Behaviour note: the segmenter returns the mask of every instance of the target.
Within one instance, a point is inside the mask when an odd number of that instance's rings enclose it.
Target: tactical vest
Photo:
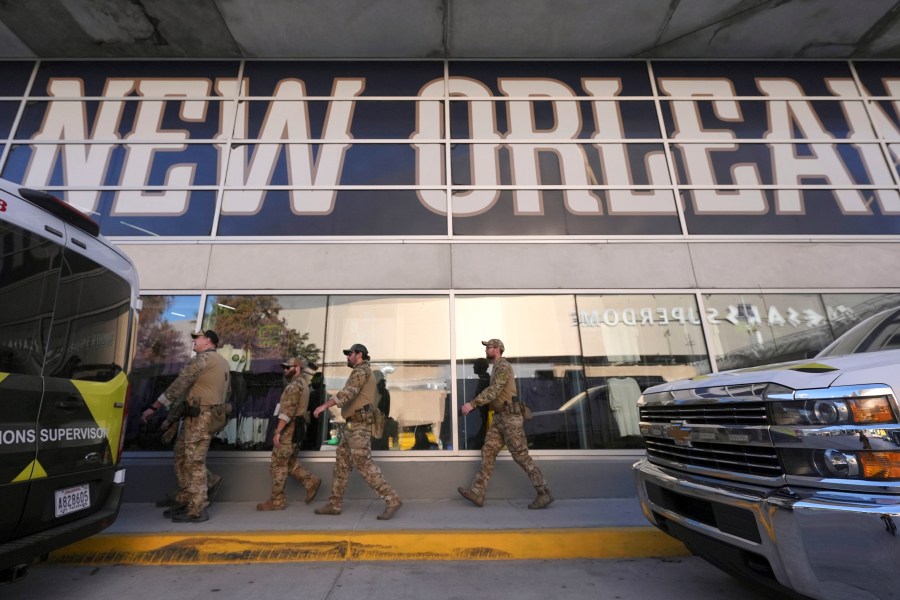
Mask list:
[[[191,387],[188,396],[189,400],[200,398],[200,406],[204,408],[221,404],[226,401],[226,394],[229,389],[230,370],[228,361],[213,350],[204,353],[206,357],[206,363],[197,380]]]
[[[368,404],[373,404],[375,395],[376,385],[376,380],[372,373],[371,368],[366,364],[368,376],[365,382],[354,400],[343,406],[341,410],[342,417],[346,418],[353,415],[356,411]]]
[[[296,394],[298,399],[294,413],[291,417],[296,417],[301,416],[307,412],[309,402],[310,390],[309,384],[301,374],[298,379],[293,380],[289,385],[295,387],[295,390],[287,390],[285,391],[291,394]]]
[[[509,376],[506,383],[502,389],[498,392],[497,397],[490,402],[491,408],[496,411],[500,410],[509,405],[517,394],[517,390],[514,372],[511,365],[504,359],[501,358],[495,366],[492,375],[499,368],[504,368],[509,370]]]

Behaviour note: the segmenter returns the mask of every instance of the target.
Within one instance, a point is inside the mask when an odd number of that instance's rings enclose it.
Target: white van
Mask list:
[[[124,482],[124,469],[119,467],[128,385],[140,301],[136,271],[129,259],[100,236],[97,224],[47,193],[22,188],[0,179],[0,508],[0,579],[9,580],[21,576],[29,563],[53,550],[98,532],[113,523],[118,513]]]

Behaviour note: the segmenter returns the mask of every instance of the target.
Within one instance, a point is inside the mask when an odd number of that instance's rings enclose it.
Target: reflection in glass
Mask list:
[[[826,309],[819,294],[710,294],[703,296],[706,307],[706,319],[719,371],[808,358],[823,348],[834,339],[828,323]]]
[[[567,411],[580,411],[585,422],[586,448],[641,448],[637,402],[643,390],[653,385],[709,372],[710,368],[695,298],[691,295],[580,295],[576,297],[577,311],[572,312],[571,325],[577,325],[583,349],[584,361],[584,391],[570,399],[565,407]]]
[[[48,354],[49,326],[53,314],[62,266],[63,250],[62,246],[13,224],[0,221],[0,244],[5,249],[0,274],[0,304],[4,308],[0,314],[0,373],[40,376],[44,368],[44,362]]]
[[[134,364],[130,377],[131,389],[125,435],[125,449],[151,450],[162,449],[160,425],[166,411],[162,411],[146,424],[141,424],[140,414],[158,398],[174,380],[191,355],[190,333],[195,329],[200,303],[199,296],[174,296],[142,296],[143,307],[140,313],[138,327]]]
[[[325,329],[325,296],[221,295],[207,297],[202,329],[215,329],[220,341],[218,351],[229,363],[231,375],[231,396],[232,414],[224,430],[214,438],[211,449],[269,450],[272,446],[272,438],[276,423],[276,408],[285,384],[281,363],[291,357],[302,356],[319,364]],[[319,375],[312,380],[309,407],[310,412],[324,401],[324,389]],[[318,448],[317,424],[314,419],[300,445],[301,449]]]
[[[87,257],[67,249],[64,254],[64,264],[59,283],[49,343],[50,350],[44,368],[44,373],[56,377],[89,381],[110,381],[124,370],[127,361],[131,290],[129,283],[110,269],[102,266]]]
[[[453,450],[449,357],[449,299],[445,297],[424,297],[332,296],[329,301],[328,314],[329,319],[323,374],[328,393],[333,394],[342,389],[350,372],[343,351],[356,342],[366,346],[371,358],[370,363],[377,379],[376,401],[389,411],[383,440],[373,442],[373,449],[392,450]],[[344,422],[335,406],[331,411],[324,449],[336,446],[339,441]]]
[[[855,325],[870,316],[885,309],[900,306],[900,294],[849,294],[823,294],[822,298],[827,314],[831,330],[835,338],[839,337]]]
[[[485,359],[483,339],[501,338],[517,379],[518,396],[534,414],[524,427],[531,449],[627,449],[640,447],[636,400],[647,386],[708,373],[710,366],[703,330],[707,328],[719,370],[808,358],[856,322],[884,308],[900,304],[900,294],[705,294],[702,312],[693,294],[646,294],[455,296],[456,372],[450,370],[450,298],[438,296],[358,296],[232,295],[208,296],[201,327],[218,331],[221,352],[231,366],[233,419],[212,444],[215,449],[270,450],[275,408],[283,388],[281,361],[293,355],[307,356],[321,365],[312,382],[310,411],[343,387],[350,372],[342,350],[358,342],[367,345],[376,382],[375,401],[389,417],[383,440],[372,440],[375,450],[479,450],[490,415],[475,411],[463,418],[457,407],[475,397],[485,383],[475,367]],[[158,424],[141,425],[139,413],[166,389],[190,357],[190,333],[198,323],[199,296],[146,296],[140,318],[126,438],[127,449],[160,449]],[[337,410],[309,427],[301,449],[329,451],[339,442],[344,424]],[[458,399],[451,398],[451,376],[455,376]]]
[[[587,423],[581,410],[569,401],[585,390],[578,329],[572,326],[571,316],[576,307],[572,295],[541,296],[456,297],[457,387],[460,396],[455,404],[457,408],[474,397],[480,381],[474,370],[475,361],[486,356],[482,340],[499,337],[506,347],[504,356],[514,368],[519,399],[531,409],[534,417],[524,425],[530,449],[573,449],[590,447]],[[461,449],[479,449],[479,436],[485,417],[480,411],[474,411],[464,418],[459,416],[459,441]]]

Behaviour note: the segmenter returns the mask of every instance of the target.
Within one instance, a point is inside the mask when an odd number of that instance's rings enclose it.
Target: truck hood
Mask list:
[[[889,350],[878,352],[864,353],[781,363],[696,376],[690,379],[680,380],[658,385],[648,389],[643,393],[651,393],[686,389],[761,383],[772,383],[782,385],[792,389],[807,389],[828,387],[836,383],[842,385],[854,383],[893,383],[884,380],[885,368],[900,375],[900,350]],[[877,377],[878,381],[862,381],[863,378]]]

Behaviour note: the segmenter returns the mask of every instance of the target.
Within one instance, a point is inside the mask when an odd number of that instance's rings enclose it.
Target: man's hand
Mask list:
[[[467,415],[474,410],[474,406],[470,403],[472,402],[468,402],[464,404],[463,404],[461,408],[461,411],[464,416]]]
[[[313,416],[317,417],[323,413],[326,410],[332,406],[335,406],[337,403],[334,396],[330,396],[326,402],[316,408],[313,412]]]
[[[281,449],[281,443],[280,439],[282,432],[283,431],[276,430],[273,437],[273,445],[275,449]]]
[[[167,419],[162,425],[166,428],[161,436],[160,440],[162,444],[167,445],[171,443],[174,439],[177,433],[178,427],[171,427]]]

